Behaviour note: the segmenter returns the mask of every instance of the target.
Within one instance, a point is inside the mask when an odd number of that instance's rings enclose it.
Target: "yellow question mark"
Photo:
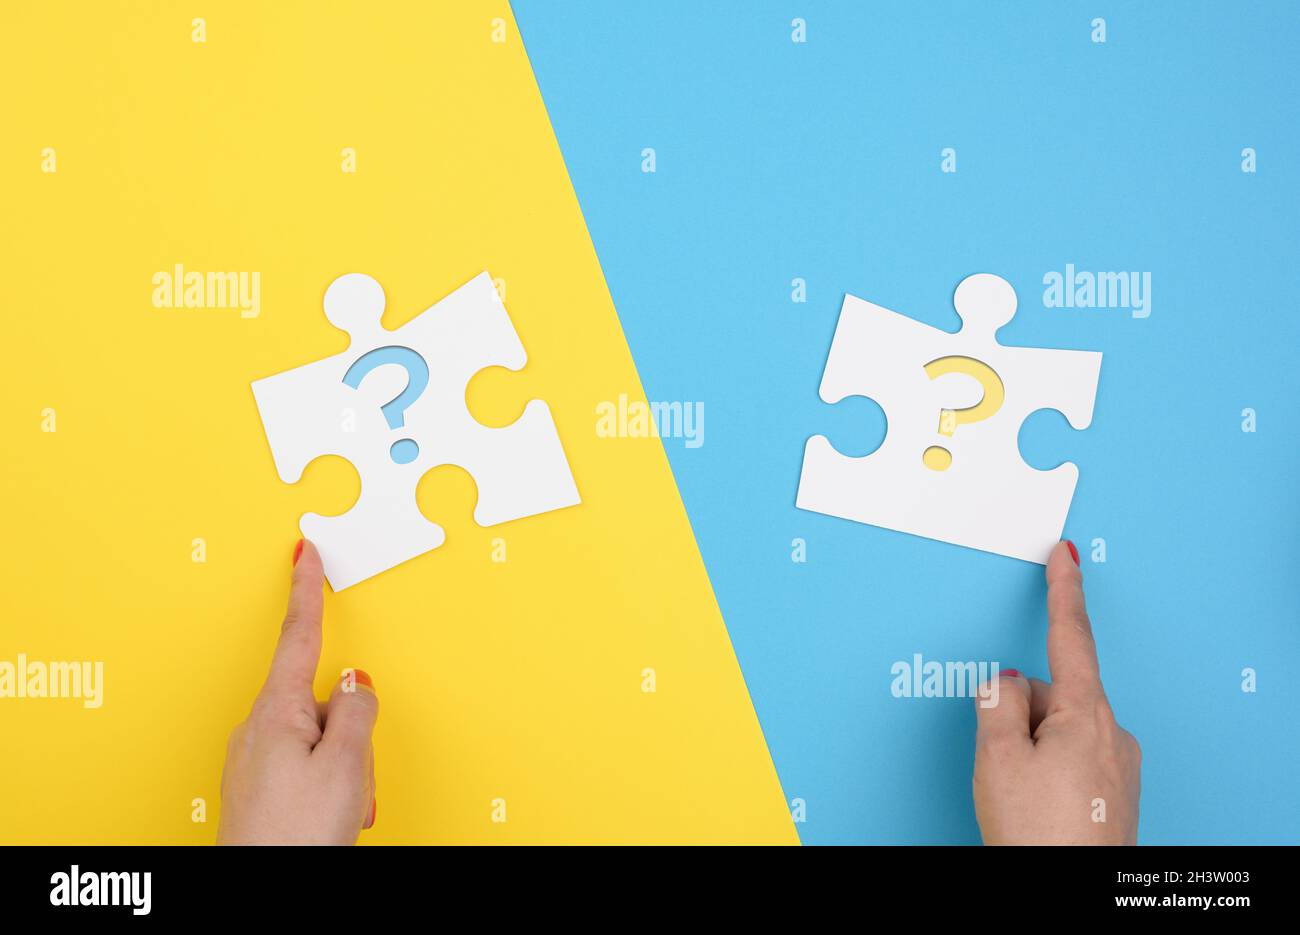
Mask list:
[[[982,399],[974,406],[959,410],[941,409],[938,433],[951,438],[959,425],[968,425],[991,418],[1002,406],[1005,396],[1004,386],[998,375],[986,364],[973,358],[958,356],[950,356],[937,359],[925,365],[924,369],[931,380],[950,373],[961,373],[972,377],[980,383],[984,391]],[[922,459],[926,467],[936,471],[946,471],[953,461],[951,452],[941,446],[931,446],[924,451]]]

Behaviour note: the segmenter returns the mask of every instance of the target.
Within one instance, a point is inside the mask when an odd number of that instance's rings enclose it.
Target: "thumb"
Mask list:
[[[336,684],[325,709],[325,721],[322,738],[314,752],[325,751],[328,755],[339,758],[348,766],[354,766],[359,770],[368,771],[370,767],[372,734],[378,713],[378,700],[371,677],[361,669],[347,669]]]
[[[990,746],[1031,747],[1030,730],[1031,689],[1027,678],[1014,669],[1003,669],[999,676],[981,688],[976,700],[977,726],[976,747],[986,749]]]

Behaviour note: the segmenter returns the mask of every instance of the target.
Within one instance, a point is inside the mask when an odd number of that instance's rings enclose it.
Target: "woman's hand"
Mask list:
[[[322,644],[323,570],[316,547],[303,540],[297,545],[289,603],[269,673],[247,719],[235,728],[229,741],[222,781],[222,801],[218,844],[352,844],[375,820],[372,734],[379,706],[370,677],[360,670],[346,670],[326,703],[316,702],[312,688]]]
[[[1135,738],[1117,724],[1101,685],[1095,644],[1086,610],[1076,550],[1066,541],[1056,546],[1046,566],[1048,623],[1047,646],[1052,683],[1026,678],[1014,670],[1003,670],[994,706],[985,708],[977,702],[978,725],[973,786],[976,815],[985,844],[1136,844],[1141,753]]]

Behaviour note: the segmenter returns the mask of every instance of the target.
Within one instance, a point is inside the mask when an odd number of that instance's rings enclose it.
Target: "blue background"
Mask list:
[[[1293,4],[1096,3],[566,3],[514,0],[522,35],[649,399],[705,402],[704,447],[664,442],[787,797],[806,800],[803,842],[978,842],[970,790],[975,715],[969,699],[893,699],[890,666],[897,660],[991,660],[1046,678],[1042,567],[794,509],[804,440],[824,432],[848,455],[870,452],[885,431],[880,409],[863,398],[825,406],[816,393],[845,291],[948,330],[957,329],[951,291],[970,272],[997,272],[1017,288],[1021,310],[998,337],[1005,344],[1095,349],[1105,353],[1093,427],[1075,433],[1057,412],[1037,412],[1021,432],[1022,455],[1040,469],[1071,459],[1082,473],[1065,531],[1079,545],[1106,687],[1120,721],[1144,746],[1141,843],[1300,842],[1297,543],[1297,290],[1300,15]],[[1125,309],[1044,309],[1042,276],[1070,262],[1080,270],[1151,271],[1151,317],[1136,321]],[[807,19],[807,44],[791,43],[791,18]],[[807,279],[807,304],[791,303],[792,278]],[[1242,148],[1257,149],[1258,173],[1241,172]],[[958,172],[940,172],[942,148],[956,149]],[[1242,668],[1258,670],[1258,693],[1242,692]],[[807,540],[807,564],[790,561],[793,538]],[[642,148],[657,150],[657,172],[641,172]],[[1106,540],[1107,562],[1088,560],[1093,538]],[[1107,43],[1090,41],[1095,16],[1106,18]],[[1258,411],[1258,432],[1242,433],[1244,407]]]

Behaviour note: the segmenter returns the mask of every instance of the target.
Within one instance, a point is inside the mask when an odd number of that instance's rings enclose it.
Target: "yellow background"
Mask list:
[[[797,841],[791,821],[659,440],[597,438],[595,404],[643,393],[507,3],[381,3],[7,4],[0,29],[5,359],[0,381],[3,423],[0,660],[103,660],[104,707],[86,711],[78,700],[0,699],[0,841],[9,842],[209,842],[215,837],[225,739],[259,688],[279,626],[300,513],[345,511],[360,488],[355,470],[337,458],[315,462],[295,486],[278,481],[248,382],[346,348],[321,311],[323,289],[339,273],[364,270],[384,284],[393,328],[484,269],[506,281],[506,303],[530,357],[524,372],[484,371],[469,386],[469,407],[485,424],[508,424],[534,396],[549,401],[584,504],[486,530],[472,523],[473,480],[455,468],[432,472],[421,485],[420,507],[449,533],[444,547],[337,595],[328,594],[319,693],[348,665],[373,674],[383,707],[376,735],[378,822],[363,842]],[[154,309],[151,276],[181,263],[195,271],[260,271],[262,315],[248,321],[235,309]],[[356,148],[357,173],[341,172],[342,148]],[[40,172],[42,148],[56,150],[57,173]],[[192,17],[206,18],[207,42],[191,41]],[[191,540],[206,539],[207,563],[191,562]],[[506,798],[508,821],[491,822],[491,801]],[[496,536],[507,540],[507,563],[489,560]],[[192,822],[192,799],[207,799],[207,823]],[[657,693],[640,690],[645,667],[657,670]],[[491,42],[493,17],[506,20],[506,42]],[[39,428],[45,407],[57,411],[56,433]]]

